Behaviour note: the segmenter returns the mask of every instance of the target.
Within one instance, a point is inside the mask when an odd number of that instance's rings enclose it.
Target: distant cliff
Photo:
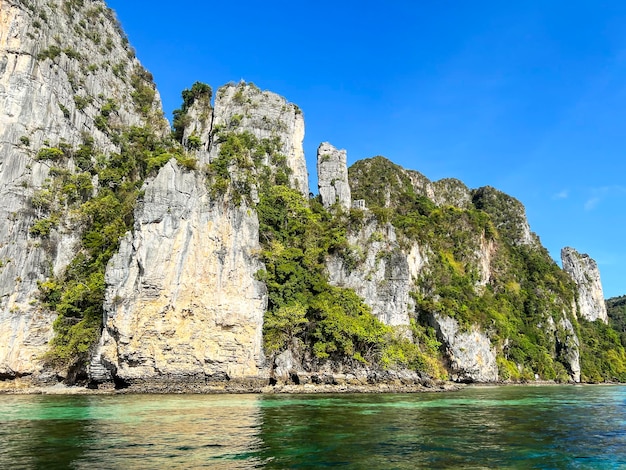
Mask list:
[[[577,301],[580,315],[585,319],[591,321],[600,320],[605,323],[608,323],[607,310],[605,304],[600,275],[596,262],[587,255],[578,253],[575,249],[568,247],[564,247],[561,252],[563,270],[572,277],[578,288],[578,292]]]
[[[165,384],[242,384],[243,388],[272,383],[367,384],[385,382],[400,386],[450,379],[463,382],[578,381],[626,380],[626,351],[607,320],[597,266],[589,257],[564,248],[563,271],[556,265],[529,226],[522,203],[490,186],[471,190],[455,178],[432,182],[416,171],[404,169],[379,156],[347,166],[347,152],[322,142],[317,155],[319,196],[311,197],[303,149],[304,121],[302,110],[282,97],[247,83],[228,84],[214,91],[200,82],[184,91],[170,133],[150,74],[139,65],[112,12],[101,1],[10,2],[0,3],[0,197],[0,295],[0,380],[30,376],[33,381],[146,386],[155,389]]]

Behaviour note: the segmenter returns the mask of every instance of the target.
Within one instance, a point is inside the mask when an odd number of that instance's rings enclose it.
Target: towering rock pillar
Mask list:
[[[586,254],[580,254],[574,248],[566,247],[561,250],[563,270],[567,272],[574,280],[578,288],[578,303],[582,317],[590,321],[599,319],[608,324],[608,317],[601,283],[599,270],[596,262]]]
[[[319,146],[317,154],[318,184],[319,191],[324,207],[329,207],[337,203],[344,209],[350,209],[351,205],[351,190],[348,182],[347,159],[347,152],[344,150],[339,150],[325,141]]]
[[[95,360],[90,370],[92,379],[100,380],[91,370],[99,362],[121,379],[131,383],[135,380],[195,380],[258,377],[262,372],[261,330],[266,302],[265,285],[255,279],[255,275],[263,266],[253,253],[259,251],[258,219],[245,205],[222,204],[212,199],[201,174],[181,168],[172,161],[163,167],[156,178],[144,186],[145,197],[135,212],[135,230],[122,240],[119,251],[111,260],[106,273],[107,297],[105,304],[105,326]]]

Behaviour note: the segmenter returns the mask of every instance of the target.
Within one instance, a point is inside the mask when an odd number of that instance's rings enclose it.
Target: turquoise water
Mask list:
[[[0,469],[61,468],[83,469],[196,468],[235,469],[262,468],[274,469],[335,467],[360,469],[469,468],[492,468],[599,469],[626,468],[626,386],[557,386],[551,387],[512,387],[470,388],[460,392],[375,395],[292,395],[282,396],[235,395],[9,396],[0,396]]]

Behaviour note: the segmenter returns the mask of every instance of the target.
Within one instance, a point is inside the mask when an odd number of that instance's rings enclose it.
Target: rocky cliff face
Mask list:
[[[162,168],[155,179],[146,184],[144,199],[136,210],[134,231],[123,240],[119,252],[110,262],[106,277],[108,287],[103,336],[90,368],[93,381],[106,380],[113,376],[130,383],[139,380],[172,380],[253,379],[268,375],[262,348],[263,315],[267,304],[265,285],[255,279],[263,265],[259,260],[259,225],[253,204],[258,201],[258,183],[266,174],[274,174],[285,165],[293,187],[308,197],[308,181],[302,148],[303,120],[297,108],[275,94],[242,83],[218,89],[214,109],[204,95],[194,101],[186,113],[183,144],[195,151],[201,165],[199,170],[183,170],[172,161]],[[228,180],[233,192],[220,194],[215,191],[216,180],[222,173],[214,169],[221,162],[228,167]],[[239,188],[245,183],[251,192],[250,205],[243,204]]]
[[[0,182],[0,252],[0,379],[40,373],[40,359],[47,351],[55,315],[48,311],[38,284],[54,275],[61,284],[77,255],[85,255],[82,228],[98,194],[110,190],[110,200],[98,201],[103,211],[126,203],[131,209],[120,233],[133,229],[112,241],[105,274],[105,260],[90,280],[105,276],[104,328],[91,357],[89,376],[95,382],[140,383],[268,380],[270,376],[324,383],[369,382],[385,377],[411,384],[423,380],[415,370],[442,370],[432,364],[446,364],[450,377],[460,381],[532,380],[536,377],[579,381],[594,364],[582,358],[592,350],[575,331],[593,332],[570,309],[574,304],[585,319],[606,321],[597,266],[586,256],[564,248],[563,267],[576,280],[577,291],[531,232],[521,202],[492,188],[470,189],[456,179],[432,182],[416,171],[403,169],[379,156],[346,168],[346,153],[324,142],[317,153],[321,203],[310,201],[306,166],[302,148],[304,125],[301,111],[282,97],[242,82],[219,88],[212,106],[210,88],[204,84],[187,91],[175,135],[183,146],[153,136],[167,133],[151,77],[138,63],[110,11],[99,0],[0,2]],[[67,209],[50,220],[50,203],[41,203],[57,189],[52,182],[58,175],[77,176],[81,169],[85,189],[76,204],[86,203],[87,212],[79,216],[65,195],[53,200]],[[270,314],[277,339],[268,365],[263,349],[264,314]],[[620,376],[612,361],[626,353],[615,344],[604,359],[613,368],[600,378]],[[96,157],[84,158],[83,146],[96,151],[102,159],[118,163],[95,172]],[[65,308],[82,309],[83,284],[77,283],[78,302],[63,298]],[[131,126],[143,126],[131,141],[123,133]],[[147,160],[137,159],[123,167],[139,150],[148,152]],[[366,207],[351,208],[351,198],[366,201]],[[114,187],[133,187],[127,194],[114,194]],[[81,311],[64,319],[77,322]],[[94,311],[100,319],[101,296]]]
[[[54,272],[61,272],[75,254],[76,236],[69,227],[53,229],[46,241],[32,235],[29,230],[38,214],[31,201],[33,196],[45,183],[52,163],[37,157],[42,148],[60,149],[67,153],[89,139],[104,153],[117,149],[109,136],[111,128],[128,125],[141,125],[150,117],[160,129],[164,122],[159,117],[159,99],[149,76],[135,58],[111,11],[100,1],[51,1],[35,0],[27,2],[6,0],[0,3],[0,201],[0,296],[0,374],[10,376],[36,372],[51,336],[54,315],[39,306],[37,301],[38,283]]]
[[[258,222],[255,213],[245,206],[236,207],[210,199],[202,174],[181,169],[172,161],[162,168],[157,178],[145,185],[145,198],[137,209],[134,233],[126,236],[117,255],[110,262],[106,277],[108,286],[105,308],[105,326],[96,359],[121,379],[128,382],[139,379],[197,378],[201,380],[255,377],[262,375],[264,360],[261,348],[261,330],[266,302],[264,285],[255,280],[255,274],[262,266],[255,255],[259,248]]]
[[[327,265],[330,281],[333,285],[352,288],[361,296],[377,318],[387,325],[396,326],[406,326],[417,317],[416,305],[410,293],[416,294],[423,290],[422,283],[437,262],[431,246],[403,236],[400,243],[397,238],[396,230],[391,223],[381,224],[371,212],[365,209],[366,220],[358,231],[351,232],[348,239],[351,251],[348,256],[337,256],[330,258]],[[415,194],[426,198],[441,206],[447,205],[467,208],[471,206],[471,191],[457,180],[443,180],[434,184],[418,172],[404,170],[378,157],[369,163],[365,163],[365,170],[352,173],[359,197],[365,197],[372,205],[381,204],[392,207],[410,198]],[[425,320],[433,326],[443,345],[451,373],[456,380],[486,382],[497,380],[498,374],[495,349],[487,337],[476,324],[468,331],[462,330],[456,320],[443,314],[427,314]],[[328,182],[343,182],[345,159],[328,157],[324,159],[319,155],[334,155],[323,143],[318,154],[318,169],[322,167],[325,171],[319,171],[321,201],[328,206],[335,202],[336,193]],[[465,240],[469,250],[468,260],[479,274],[475,284],[477,289],[489,282],[494,247],[492,242],[478,235],[476,243]],[[373,178],[382,178],[369,187],[365,182]]]
[[[349,257],[331,257],[327,263],[330,283],[335,286],[352,288],[372,310],[373,314],[384,324],[392,326],[410,325],[410,314],[414,309],[414,304],[409,294],[412,289],[415,272],[421,268],[422,260],[417,245],[412,253],[411,263],[396,241],[395,228],[390,224],[381,227],[375,220],[370,220],[359,232],[351,234],[348,239],[351,249]]]
[[[318,187],[323,206],[327,208],[337,204],[345,210],[351,209],[351,194],[348,180],[347,161],[347,152],[344,150],[338,150],[330,144],[326,142],[319,145],[317,153]]]
[[[308,175],[302,144],[304,137],[304,119],[300,109],[277,94],[261,90],[254,85],[241,82],[236,85],[230,84],[222,87],[217,91],[212,121],[212,130],[213,136],[230,132],[239,133],[247,132],[253,135],[257,140],[270,143],[276,147],[275,158],[263,160],[260,164],[268,166],[274,174],[279,167],[287,169],[289,185],[297,190],[305,197],[309,196]],[[218,157],[221,148],[219,139],[211,139],[208,161],[213,161]]]
[[[410,275],[395,277],[410,300],[398,310],[393,302],[387,302],[386,311],[402,311],[404,324],[410,319],[435,329],[451,374],[458,380],[486,382],[521,377],[534,377],[525,364],[525,354],[517,354],[525,336],[531,332],[545,336],[545,354],[551,358],[547,365],[548,372],[541,371],[537,376],[567,374],[573,382],[581,379],[579,340],[572,326],[568,289],[544,281],[541,276],[559,276],[558,269],[530,231],[522,203],[490,186],[471,191],[459,180],[447,179],[432,183],[418,172],[403,169],[380,157],[355,163],[349,170],[353,197],[366,199],[369,217],[391,219],[396,266],[408,265]],[[349,273],[345,258],[338,257],[328,264],[333,282],[355,288],[375,312],[378,298],[394,283],[382,276],[364,275],[366,264],[357,265],[356,274]],[[352,235],[355,245],[374,247],[372,240]],[[386,258],[379,252],[374,258],[379,263]],[[551,297],[555,299],[552,306],[544,300]],[[390,243],[389,237],[381,235],[380,239]],[[537,320],[519,320],[520,316]],[[364,255],[357,259],[368,260]]]
[[[482,382],[493,382],[498,380],[498,369],[496,361],[496,351],[488,337],[475,324],[467,331],[463,331],[455,319],[434,313],[431,321],[444,345],[452,379],[457,381]]]
[[[563,268],[572,278],[578,287],[578,296],[577,300],[580,315],[587,320],[594,321],[598,319],[605,323],[608,323],[608,317],[601,283],[599,270],[596,262],[586,254],[581,254],[571,247],[564,247],[561,252],[561,256]]]

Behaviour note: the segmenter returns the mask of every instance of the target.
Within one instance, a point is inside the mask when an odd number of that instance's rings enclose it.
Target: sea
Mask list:
[[[311,468],[380,469],[615,469],[626,468],[626,387],[622,386],[513,386],[469,387],[460,391],[406,394],[264,395],[0,395],[0,469],[300,469]]]

